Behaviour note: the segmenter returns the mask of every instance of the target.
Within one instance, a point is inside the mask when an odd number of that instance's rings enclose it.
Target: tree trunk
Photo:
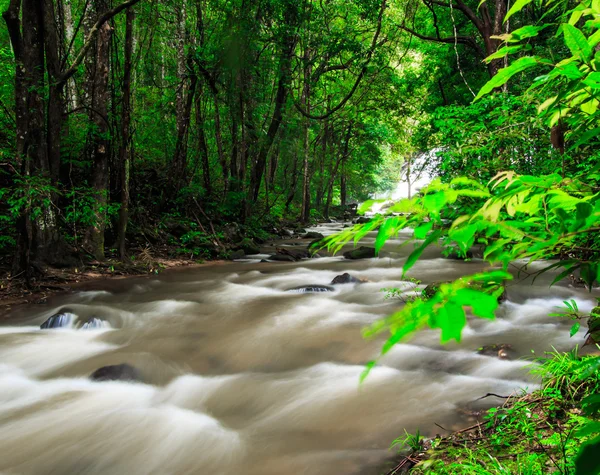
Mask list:
[[[300,221],[305,224],[310,218],[310,200],[309,165],[309,158],[310,154],[309,145],[310,119],[307,117],[304,118],[304,141],[303,178],[302,205]],[[310,51],[307,46],[304,56],[305,65],[304,70],[304,84],[302,96],[302,106],[309,116],[311,112],[310,95],[310,83],[312,72],[312,68],[310,62]]]
[[[208,148],[204,126],[204,118],[201,100],[201,94],[198,94],[196,101],[196,126],[198,133],[198,146],[202,164],[203,177],[203,181],[206,194],[206,199],[212,195],[212,184],[210,170],[210,165]]]
[[[119,255],[122,261],[126,258],[126,234],[129,216],[130,190],[129,191],[130,177],[130,168],[131,152],[130,148],[131,126],[131,86],[132,66],[133,44],[133,25],[135,14],[133,8],[129,8],[126,14],[125,49],[124,54],[122,96],[122,103],[121,142],[119,152],[120,175],[121,187],[121,207],[119,212],[118,235],[118,241]]]
[[[187,141],[191,112],[191,104],[187,84],[187,60],[185,52],[186,32],[187,8],[186,0],[182,2],[181,8],[177,10],[177,36],[176,40],[177,60],[177,70],[178,84],[176,96],[176,145],[173,159],[172,178],[175,190],[179,189],[181,185],[185,180],[187,161]]]
[[[286,10],[285,19],[288,29],[283,41],[279,66],[279,75],[274,107],[268,130],[264,141],[259,151],[252,173],[251,181],[252,197],[253,202],[257,201],[259,194],[261,182],[266,165],[266,161],[280,126],[282,122],[284,110],[291,78],[291,68],[292,60],[298,39],[293,30],[298,20],[297,6],[290,2]]]
[[[91,79],[92,88],[91,107],[90,115],[93,129],[91,134],[92,174],[91,184],[93,189],[95,201],[93,207],[94,223],[87,228],[84,246],[97,260],[104,260],[104,235],[106,220],[107,194],[108,190],[110,146],[108,112],[110,93],[108,86],[110,67],[110,48],[112,28],[107,21],[99,29],[95,43],[90,50],[94,58],[94,64],[93,75]],[[94,0],[94,22],[108,11],[108,4],[106,0]]]

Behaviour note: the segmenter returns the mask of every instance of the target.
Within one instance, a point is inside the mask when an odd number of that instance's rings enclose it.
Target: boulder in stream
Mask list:
[[[259,254],[260,250],[259,246],[255,243],[253,239],[245,238],[239,242],[235,247],[243,251],[246,255]]]
[[[514,353],[512,345],[503,343],[501,344],[493,344],[485,345],[477,349],[477,354],[487,356],[496,357],[500,359],[512,359],[511,357],[512,353]]]
[[[124,363],[122,364],[105,366],[98,369],[91,374],[90,379],[94,381],[110,381],[114,380],[123,381],[141,381],[139,370],[128,364]]]
[[[356,224],[366,224],[370,222],[371,220],[371,218],[364,216],[360,216],[353,222]]]
[[[307,285],[305,286],[301,286],[293,288],[287,290],[287,292],[296,293],[311,293],[332,292],[335,290],[333,287],[322,285]]]
[[[364,282],[364,281],[349,274],[349,273],[345,273],[335,277],[331,282],[332,285],[341,284],[356,283],[360,283]]]
[[[40,326],[41,329],[45,329],[66,328],[72,326],[76,319],[76,315],[71,312],[67,310],[63,310],[51,316],[43,323]]]
[[[291,262],[296,262],[296,259],[289,255],[279,254],[272,254],[274,255],[270,255],[268,259],[272,261]]]
[[[353,260],[360,259],[372,258],[376,257],[376,252],[374,248],[363,246],[359,246],[361,247],[346,252],[343,254],[344,258]]]
[[[234,251],[229,255],[230,260],[242,259],[245,257],[245,253],[242,249]]]
[[[308,239],[319,240],[324,238],[324,235],[318,232],[310,231],[312,232],[308,232],[302,236],[303,238]]]

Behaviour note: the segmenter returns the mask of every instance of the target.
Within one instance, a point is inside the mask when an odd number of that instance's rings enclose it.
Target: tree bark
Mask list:
[[[106,222],[106,214],[109,172],[110,143],[108,121],[108,109],[110,98],[110,92],[108,86],[110,67],[110,48],[112,28],[106,21],[98,30],[94,47],[90,50],[94,57],[94,67],[92,79],[92,90],[90,118],[93,129],[91,133],[90,146],[92,157],[92,176],[91,183],[95,201],[93,206],[94,222],[87,229],[84,247],[98,260],[104,260],[104,234]],[[106,0],[94,0],[94,13],[97,18],[100,18],[108,12],[108,4]]]
[[[305,116],[304,121],[304,154],[302,174],[303,178],[302,206],[300,220],[302,223],[306,223],[310,218],[310,200],[309,165],[310,150],[309,149],[310,118]],[[304,84],[302,96],[302,105],[308,116],[310,116],[311,111],[310,94],[310,86],[312,70],[311,65],[310,49],[306,47],[304,57],[305,64],[304,71]]]
[[[119,150],[119,155],[121,190],[121,206],[119,212],[118,235],[118,242],[119,254],[122,261],[126,258],[126,234],[129,216],[130,192],[129,188],[130,182],[130,173],[131,151],[130,147],[131,133],[131,113],[132,115],[131,96],[132,59],[133,53],[133,38],[134,34],[133,27],[135,15],[133,8],[129,8],[126,14],[125,46],[124,55],[122,95],[122,111],[121,134],[121,142]]]

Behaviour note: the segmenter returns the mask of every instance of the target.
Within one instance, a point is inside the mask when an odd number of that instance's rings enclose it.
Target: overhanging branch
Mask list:
[[[58,78],[57,85],[62,85],[72,77],[76,73],[77,69],[84,59],[92,45],[94,40],[97,35],[100,28],[107,22],[122,11],[138,3],[141,0],[128,0],[109,11],[108,11],[101,16],[91,28],[83,46],[77,55],[71,67],[61,74]]]

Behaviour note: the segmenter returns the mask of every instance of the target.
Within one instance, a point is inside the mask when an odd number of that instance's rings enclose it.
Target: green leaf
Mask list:
[[[460,342],[462,331],[466,324],[466,319],[465,312],[462,306],[454,302],[450,301],[445,305],[439,308],[437,314],[433,314],[430,320],[430,324],[431,328],[440,328],[442,332],[441,335],[441,341],[446,342],[452,339]]]
[[[600,127],[598,127],[593,129],[586,132],[580,136],[578,141],[572,146],[568,149],[571,150],[575,149],[578,147],[587,143],[592,139],[597,139],[600,135]]]
[[[598,268],[597,264],[589,262],[591,263],[582,263],[580,267],[580,275],[581,279],[585,282],[587,289],[591,290],[594,281],[598,272]]]
[[[457,291],[455,298],[456,301],[462,305],[467,306],[471,306],[473,313],[474,314],[480,317],[488,319],[495,319],[495,312],[498,307],[498,299],[495,297],[484,292],[468,288],[464,288]]]
[[[359,228],[354,236],[354,245],[356,246],[361,239],[367,234],[371,231],[375,229],[380,223],[380,219],[373,219],[373,220],[363,225],[359,225]]]
[[[512,6],[505,16],[504,22],[506,22],[511,16],[520,11],[526,6],[533,1],[531,0],[517,0]]]
[[[385,220],[381,226],[378,232],[375,242],[374,246],[377,254],[388,239],[392,237],[397,233],[398,229],[398,224],[404,218],[398,217],[392,217]]]
[[[571,52],[573,56],[579,56],[582,60],[586,61],[590,59],[593,53],[593,51],[583,33],[579,29],[572,25],[568,24],[562,24],[562,30],[565,41],[565,43]]]
[[[522,57],[513,62],[510,66],[500,69],[497,74],[486,83],[481,89],[475,98],[474,102],[495,89],[500,87],[506,83],[511,77],[541,63],[546,62],[536,57],[525,56],[527,57]]]
[[[485,58],[485,62],[488,63],[495,59],[502,58],[510,54],[516,53],[524,48],[524,45],[514,45],[510,46],[505,46],[499,49],[494,53],[490,55]]]
[[[429,245],[438,240],[441,235],[441,230],[437,230],[432,232],[426,240],[409,255],[403,267],[403,277],[409,269],[412,268],[423,252]]]
[[[600,452],[600,437],[597,437],[590,442],[584,445],[580,450],[575,461],[575,475],[595,475],[600,473],[600,458],[598,455]]]
[[[423,199],[423,205],[426,210],[430,213],[436,214],[442,209],[447,202],[446,196],[444,192],[440,191],[441,192],[431,193],[426,195]]]
[[[579,330],[581,325],[580,322],[577,322],[572,325],[572,326],[569,333],[570,333],[570,337],[573,337]]]
[[[425,223],[424,223],[417,227],[414,231],[414,235],[415,239],[421,240],[426,238],[427,235],[432,228],[433,226],[433,221],[429,221]]]
[[[357,211],[358,214],[364,214],[365,212],[370,210],[374,204],[378,203],[382,203],[388,200],[384,199],[372,199],[366,201],[361,204]]]
[[[365,365],[365,369],[361,372],[360,376],[359,381],[362,384],[369,374],[376,364],[376,361],[370,361]]]

